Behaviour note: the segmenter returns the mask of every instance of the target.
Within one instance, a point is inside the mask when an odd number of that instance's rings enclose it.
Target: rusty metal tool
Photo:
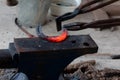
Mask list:
[[[47,36],[42,32],[42,28],[41,25],[38,25],[37,29],[36,27],[36,30],[38,37],[44,40],[46,40],[50,42],[53,42],[58,43],[63,41],[67,39],[68,35],[68,32],[66,28],[64,28],[61,34],[62,35],[56,36]]]
[[[57,18],[56,19],[56,23],[57,29],[59,32],[62,28],[62,21],[65,21],[71,19],[80,14],[82,14],[90,12],[101,8],[111,4],[117,1],[120,1],[118,0],[93,0],[89,1],[89,2],[79,6],[80,7],[78,7],[72,12],[67,13]]]

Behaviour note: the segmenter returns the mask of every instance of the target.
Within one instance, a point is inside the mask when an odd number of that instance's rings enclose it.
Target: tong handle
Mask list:
[[[93,11],[100,8],[104,7],[117,1],[120,1],[118,0],[92,0],[82,5],[78,5],[80,6],[76,8],[73,12],[67,13],[57,18],[56,19],[56,23],[57,29],[59,32],[62,28],[62,21],[65,21],[73,18],[79,14],[87,13],[88,12]],[[97,4],[98,3],[100,4]]]
[[[115,18],[113,19],[99,20],[92,22],[88,23],[80,22],[76,22],[68,24],[63,25],[63,27],[67,29],[68,30],[72,31],[81,30],[88,28],[97,28],[106,27],[107,28],[120,25],[120,18]]]
[[[85,13],[96,10],[100,8],[104,7],[117,1],[120,1],[118,0],[92,0],[82,5],[80,5],[76,8],[80,10],[80,13],[82,9],[82,13]]]

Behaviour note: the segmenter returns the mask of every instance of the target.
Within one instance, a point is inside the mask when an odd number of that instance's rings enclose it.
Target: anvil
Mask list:
[[[63,72],[65,67],[69,64],[76,58],[83,55],[88,54],[92,54],[97,52],[98,48],[98,46],[97,45],[89,35],[72,35],[74,36],[69,36],[66,40],[60,43],[54,43],[50,42],[37,38],[18,38],[14,40],[14,42],[9,44],[9,49],[1,49],[0,52],[0,68],[18,68],[18,71],[26,74],[30,80],[58,80],[59,75]]]

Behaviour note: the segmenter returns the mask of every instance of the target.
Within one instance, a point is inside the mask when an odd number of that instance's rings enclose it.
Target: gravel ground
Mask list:
[[[14,69],[0,69],[0,80],[10,80],[10,79],[16,72],[16,70]]]

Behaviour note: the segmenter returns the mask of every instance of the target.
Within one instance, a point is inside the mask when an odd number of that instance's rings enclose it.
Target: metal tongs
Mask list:
[[[68,24],[62,25],[62,21],[65,21],[71,19],[80,14],[82,14],[90,12],[101,8],[111,4],[117,1],[120,1],[118,0],[92,0],[84,4],[79,6],[72,12],[67,13],[57,18],[56,21],[57,30],[59,31],[64,28],[66,28],[68,30],[79,30],[87,28],[100,28],[102,26],[109,26],[110,27],[111,26],[120,25],[120,19],[119,18],[117,19],[112,19],[100,20],[89,23],[77,22]]]

